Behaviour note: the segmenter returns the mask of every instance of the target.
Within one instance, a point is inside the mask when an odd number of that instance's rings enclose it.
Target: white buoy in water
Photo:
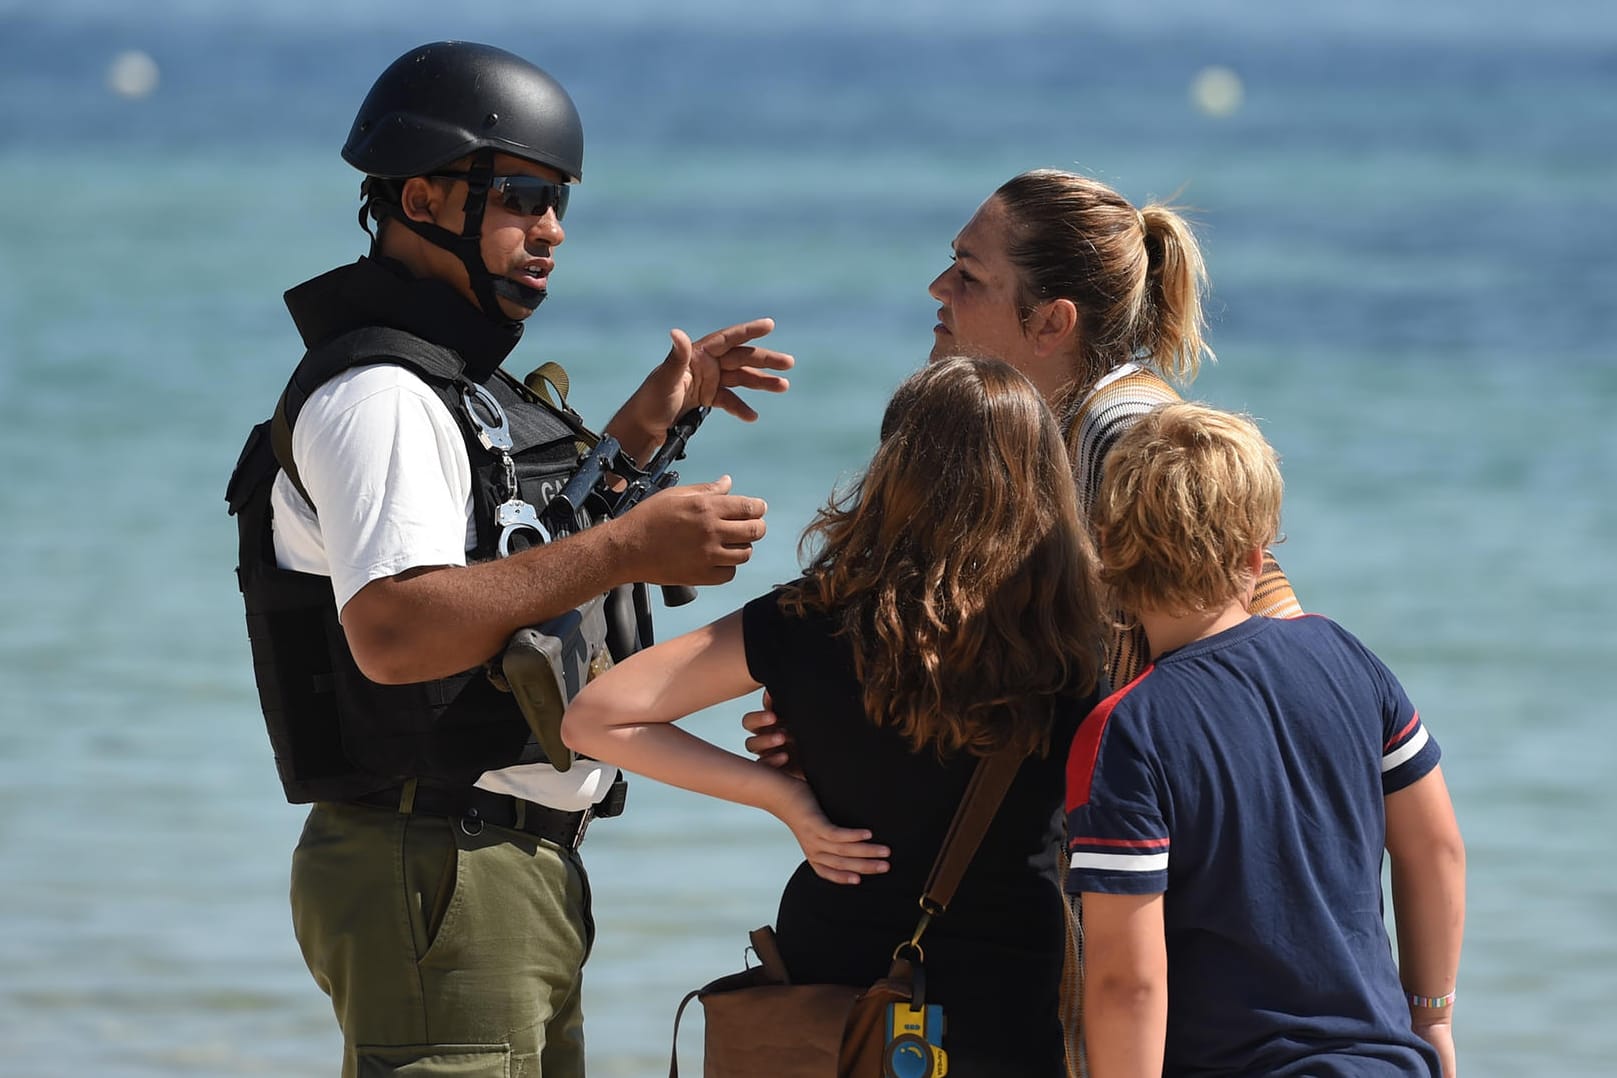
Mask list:
[[[160,74],[157,64],[147,53],[136,50],[130,50],[118,54],[109,65],[106,72],[106,84],[111,91],[125,98],[136,99],[148,96],[158,85]]]
[[[1241,107],[1244,95],[1244,88],[1240,77],[1230,68],[1219,66],[1210,66],[1200,71],[1193,80],[1190,89],[1191,101],[1200,112],[1216,118],[1225,118],[1235,113]]]

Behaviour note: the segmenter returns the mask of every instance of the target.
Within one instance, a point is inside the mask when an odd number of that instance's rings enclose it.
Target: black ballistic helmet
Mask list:
[[[392,63],[376,81],[361,106],[342,151],[343,159],[369,176],[398,179],[424,175],[481,149],[502,152],[554,168],[576,183],[582,179],[583,133],[578,111],[564,88],[545,71],[513,54],[489,45],[450,41],[418,46]]]
[[[483,44],[449,41],[421,45],[398,58],[378,77],[361,106],[342,150],[343,159],[368,176],[362,187],[361,225],[367,215],[392,219],[436,245],[456,254],[466,269],[483,313],[492,320],[504,321],[496,295],[532,310],[542,302],[545,292],[489,273],[481,255],[480,236],[496,151],[554,168],[573,184],[582,179],[583,133],[578,111],[564,88],[545,71],[509,52]],[[428,175],[470,155],[472,162],[466,173],[468,189],[463,230],[459,236],[436,225],[412,220],[398,209],[396,181]]]

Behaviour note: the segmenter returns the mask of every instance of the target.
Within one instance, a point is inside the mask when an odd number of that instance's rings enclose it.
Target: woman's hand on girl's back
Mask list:
[[[763,693],[761,709],[746,713],[742,719],[742,725],[750,735],[745,742],[745,749],[763,762],[799,779],[805,777],[796,759],[791,737],[774,712],[771,696],[767,690]]]

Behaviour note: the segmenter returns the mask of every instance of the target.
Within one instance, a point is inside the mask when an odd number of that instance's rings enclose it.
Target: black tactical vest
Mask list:
[[[469,785],[485,771],[544,758],[512,696],[495,688],[480,667],[442,680],[405,685],[383,685],[370,681],[357,669],[338,619],[330,578],[278,569],[270,527],[270,492],[279,464],[272,419],[252,429],[231,480],[226,498],[238,522],[240,557],[237,573],[244,601],[257,685],[281,781],[289,801],[346,800],[413,778],[444,785]],[[348,332],[308,352],[290,381],[276,417],[285,417],[281,453],[289,460],[290,428],[307,397],[329,378],[360,364],[395,363],[416,373],[442,399],[461,427],[471,464],[476,545],[471,560],[492,558],[499,535],[494,522],[495,506],[508,496],[503,464],[483,444],[467,408],[470,384],[458,353],[401,330],[372,327]],[[590,437],[573,417],[549,406],[509,376],[497,371],[482,384],[508,416],[513,460],[523,500],[544,507],[578,464],[580,438]]]

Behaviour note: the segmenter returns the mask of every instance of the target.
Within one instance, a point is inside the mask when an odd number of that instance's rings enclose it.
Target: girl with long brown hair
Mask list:
[[[945,1006],[950,1075],[1055,1075],[1063,1067],[1063,1039],[1057,1011],[1064,927],[1057,875],[1066,749],[1080,720],[1098,700],[1104,640],[1092,550],[1082,523],[1059,428],[1033,384],[1007,364],[984,358],[939,359],[905,380],[888,405],[879,445],[863,479],[823,508],[804,536],[817,549],[802,577],[702,629],[631,657],[593,682],[567,711],[563,735],[578,751],[661,781],[768,810],[791,828],[807,859],[784,889],[775,931],[794,982],[866,985],[886,971],[894,944],[913,928],[916,901],[977,758],[1007,746],[1027,757],[946,915],[927,930],[928,997]],[[802,777],[723,750],[671,725],[682,717],[765,686],[793,733]]]

